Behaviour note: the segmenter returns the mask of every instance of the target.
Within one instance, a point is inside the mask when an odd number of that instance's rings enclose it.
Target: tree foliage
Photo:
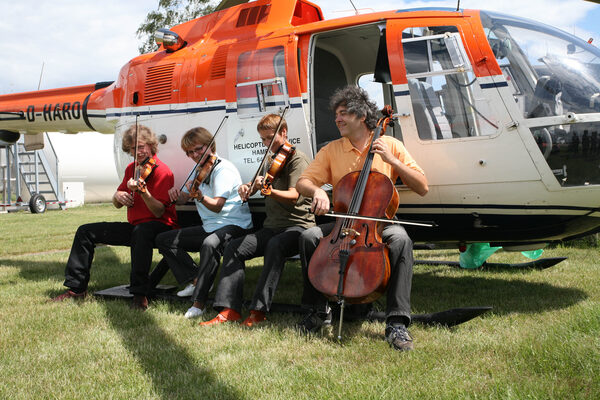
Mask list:
[[[137,37],[143,41],[138,48],[141,54],[155,51],[159,48],[154,41],[154,33],[161,28],[169,28],[173,26],[210,13],[214,11],[215,6],[211,0],[159,0],[157,10],[151,12],[147,15],[145,20],[139,27],[136,32]]]

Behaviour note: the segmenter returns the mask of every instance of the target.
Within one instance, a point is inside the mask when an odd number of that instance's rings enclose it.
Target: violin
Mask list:
[[[145,193],[147,190],[147,180],[153,171],[156,166],[156,161],[154,157],[148,157],[139,165],[135,167],[134,178],[136,182],[138,192]]]
[[[384,116],[378,122],[377,127],[372,137],[368,153],[361,170],[348,173],[336,185],[334,189],[333,208],[335,213],[348,214],[351,218],[338,218],[333,229],[329,235],[321,240],[309,262],[308,277],[314,288],[330,299],[337,300],[341,307],[339,339],[341,336],[341,326],[343,318],[343,308],[345,302],[356,304],[372,302],[385,292],[390,275],[389,248],[382,242],[381,235],[384,224],[378,221],[359,217],[368,217],[390,219],[394,216],[399,205],[399,195],[390,178],[383,174],[371,170],[374,155],[372,151],[374,141],[384,132],[391,120],[392,110],[390,106],[386,106],[382,112]]]
[[[269,170],[270,172],[273,167],[273,172],[277,172],[275,174],[271,174],[271,177],[268,177],[268,172],[261,186],[261,193],[266,196],[271,194],[271,186],[273,181],[279,172],[278,164],[282,169],[288,157],[289,153],[292,148],[294,153],[296,149],[287,142],[282,147],[282,148],[286,147],[290,149],[285,151],[280,157],[283,162],[278,161],[276,163],[274,159]],[[289,108],[289,105],[282,110],[277,127],[276,127],[274,135],[272,139],[254,176],[248,185],[251,188],[250,193],[252,193],[258,175],[263,168],[267,159],[268,154],[271,152],[273,145],[275,141],[275,137],[279,134],[284,117],[285,114]],[[275,157],[280,153],[281,149],[280,150]],[[267,183],[267,177],[270,180]],[[244,204],[247,200],[243,200]],[[274,167],[273,164],[276,164]]]
[[[273,182],[277,177],[286,165],[288,160],[292,157],[295,152],[295,147],[286,141],[280,148],[277,152],[273,157],[273,160],[269,168],[264,177],[260,190],[262,195],[267,196],[271,195]]]
[[[221,121],[220,124],[210,142],[206,145],[206,149],[203,153],[194,167],[184,181],[179,191],[181,192],[185,187],[191,176],[195,174],[195,178],[191,185],[189,193],[192,198],[198,198],[198,187],[205,181],[212,171],[212,170],[220,161],[215,155],[211,155],[204,159],[215,140],[222,127],[228,118],[227,114]],[[176,199],[169,204],[171,205],[176,204]]]
[[[214,168],[220,161],[215,155],[210,155],[203,164],[196,167],[196,175],[191,185],[189,190],[190,198],[198,198],[198,191],[199,187],[208,177]]]

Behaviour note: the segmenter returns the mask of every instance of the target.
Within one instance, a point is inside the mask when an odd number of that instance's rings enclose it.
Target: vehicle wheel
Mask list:
[[[46,201],[43,195],[35,193],[30,199],[29,202],[29,206],[31,213],[44,213],[46,209]]]

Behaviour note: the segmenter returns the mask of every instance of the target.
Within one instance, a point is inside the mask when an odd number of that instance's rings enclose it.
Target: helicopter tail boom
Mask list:
[[[24,134],[34,134],[47,131],[56,131],[66,133],[76,133],[86,131],[96,131],[104,133],[114,133],[114,127],[106,121],[106,108],[102,105],[110,83],[102,83],[11,94],[0,96],[0,130]]]

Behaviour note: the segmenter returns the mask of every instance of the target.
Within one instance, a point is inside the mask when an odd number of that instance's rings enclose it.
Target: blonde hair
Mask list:
[[[185,133],[181,140],[181,147],[184,151],[190,148],[199,143],[200,144],[206,145],[212,141],[213,137],[211,133],[206,129],[202,127],[197,127],[189,130]],[[211,147],[212,153],[216,152],[216,144],[213,140]]]
[[[136,130],[137,132],[137,142],[141,141],[151,146],[151,151],[154,156],[158,149],[158,140],[155,134],[149,127],[142,125],[132,125],[124,132],[122,140],[122,149],[125,153],[129,153],[131,149],[138,145],[133,143],[136,139]]]

